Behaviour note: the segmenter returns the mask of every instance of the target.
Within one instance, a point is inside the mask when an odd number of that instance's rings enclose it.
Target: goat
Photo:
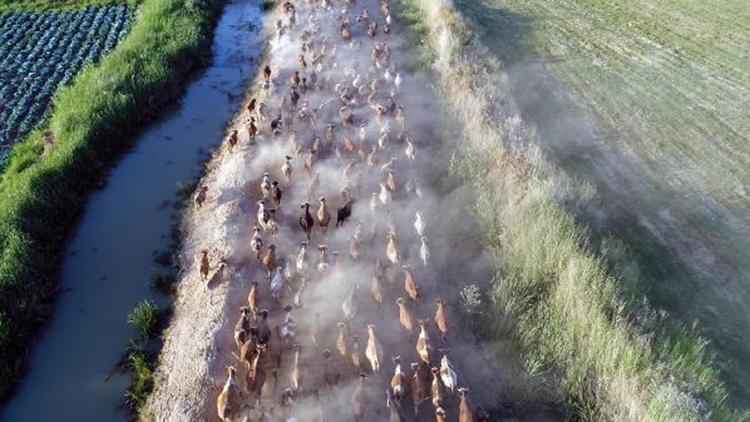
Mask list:
[[[314,222],[313,218],[309,211],[309,203],[305,202],[301,207],[303,210],[302,216],[300,216],[299,220],[299,224],[303,230],[306,234],[308,242],[310,240],[310,236]]]
[[[238,139],[238,132],[236,129],[231,131],[227,141],[228,142],[230,153],[234,147],[237,143]]]
[[[260,185],[261,192],[263,196],[263,199],[268,199],[269,197],[270,191],[272,187],[272,182],[270,178],[270,174],[268,172],[264,172],[261,180]]]
[[[351,289],[349,293],[342,304],[342,310],[344,314],[345,318],[347,322],[353,320],[356,316],[358,312],[358,301],[357,294],[358,286],[356,283]]]
[[[291,183],[291,181],[293,173],[293,167],[291,162],[292,158],[291,156],[286,155],[284,158],[284,162],[281,168],[281,173],[285,176],[287,184]]]
[[[240,390],[235,379],[236,370],[233,366],[229,366],[227,369],[228,376],[222,390],[217,399],[217,410],[218,416],[221,421],[231,421],[237,416],[242,406],[241,405]]]
[[[252,364],[254,359],[257,352],[257,330],[255,327],[251,327],[247,339],[244,343],[240,349],[239,361],[245,364],[249,370]]]
[[[404,279],[404,289],[410,299],[414,302],[419,302],[421,297],[421,290],[416,281],[411,271],[411,267],[407,265],[403,265]]]
[[[272,333],[267,320],[268,314],[268,310],[263,309],[259,312],[260,318],[257,324],[257,336],[259,344],[268,344]]]
[[[380,188],[380,192],[378,198],[381,204],[385,206],[389,204],[391,202],[392,198],[391,192],[387,186],[386,184],[381,182],[382,183],[379,183]]]
[[[257,312],[258,294],[258,287],[259,283],[256,281],[251,282],[251,287],[248,293],[247,302],[248,300],[248,307],[254,319]]]
[[[358,238],[354,236],[352,236],[349,246],[349,253],[351,257],[354,261],[358,260],[361,255],[360,246],[360,242]]]
[[[391,396],[397,403],[399,406],[402,403],[406,396],[406,374],[402,370],[401,361],[399,356],[395,356],[397,357],[393,357],[393,362],[395,366],[394,373],[392,377],[390,382],[391,392]]]
[[[446,349],[440,349],[443,355],[441,359],[440,366],[440,376],[446,388],[451,392],[455,391],[457,383],[457,375],[455,369],[452,364],[448,357]]]
[[[396,122],[400,125],[402,129],[405,127],[405,114],[403,106],[399,105],[396,108],[395,118]]]
[[[406,306],[406,302],[403,298],[399,297],[396,301],[399,309],[399,320],[402,327],[411,335],[413,332],[413,319],[409,311]]]
[[[270,198],[272,203],[275,207],[279,207],[281,202],[283,192],[282,191],[279,186],[279,185],[278,181],[273,181],[271,184],[270,194]]]
[[[386,188],[391,192],[396,193],[398,190],[398,186],[395,179],[395,170],[388,168],[387,173],[385,184]]]
[[[257,222],[260,227],[265,230],[267,229],[267,222],[270,216],[270,212],[268,210],[266,206],[266,201],[262,200],[257,201],[258,209],[256,216]]]
[[[283,293],[284,282],[284,278],[282,272],[282,266],[277,266],[273,277],[270,286],[271,296],[275,301],[280,301]]]
[[[329,266],[327,255],[328,246],[324,245],[318,245],[318,249],[320,253],[318,266],[317,267],[319,273],[324,274],[328,272]]]
[[[195,198],[195,203],[198,208],[201,208],[207,197],[207,194],[208,188],[204,185],[198,189],[198,192]]]
[[[468,402],[468,388],[459,388],[458,391],[460,399],[459,410],[459,415],[458,422],[474,422],[474,414]]]
[[[405,142],[406,144],[404,151],[406,157],[411,161],[415,161],[416,157],[415,156],[415,147],[413,143],[407,138]]]
[[[327,231],[327,229],[331,219],[331,215],[327,208],[326,201],[326,197],[319,197],[319,208],[317,212],[318,224],[320,227],[324,235]]]
[[[383,285],[380,277],[376,275],[373,275],[372,278],[371,292],[374,300],[378,307],[381,308],[383,303]]]
[[[435,303],[436,303],[436,311],[434,321],[438,330],[441,334],[443,339],[446,337],[448,329],[448,323],[445,308],[445,303],[442,299],[438,298]]]
[[[353,393],[352,400],[355,416],[355,421],[359,421],[363,420],[367,403],[367,398],[365,388],[365,383],[367,375],[361,372],[360,377],[360,382]]]
[[[436,418],[436,422],[447,422],[447,416],[446,412],[443,407],[437,407],[435,411]]]
[[[420,405],[429,398],[429,393],[426,387],[424,378],[421,372],[419,363],[412,363],[411,365],[412,373],[410,387],[415,416],[417,416]]]
[[[276,210],[272,207],[268,212],[268,217],[265,228],[271,234],[274,239],[277,239],[278,235],[278,223],[276,219]]]
[[[419,357],[422,362],[428,365],[431,363],[432,352],[433,348],[430,337],[426,330],[427,320],[423,319],[419,321],[420,333],[416,345],[416,350]]]
[[[256,349],[257,351],[253,362],[248,371],[246,382],[247,390],[255,395],[256,405],[259,405],[263,386],[266,380],[266,371],[261,362],[262,357],[264,356],[267,349],[266,345],[258,345]]]
[[[421,236],[421,244],[419,254],[424,266],[426,267],[430,258],[430,251],[428,245],[428,240],[426,236]]]
[[[307,269],[307,247],[309,243],[308,241],[301,241],[300,244],[300,249],[297,255],[295,263],[296,270],[301,274],[305,273]]]
[[[326,349],[323,353],[324,361],[323,378],[327,385],[332,388],[338,384],[340,377],[340,373],[336,370],[334,366],[331,362],[331,358],[332,354],[330,350]]]
[[[365,370],[364,363],[367,358],[363,352],[360,342],[360,338],[358,335],[354,335],[351,347],[351,351],[350,356],[352,364],[356,368],[357,372],[362,372]]]
[[[291,374],[291,385],[293,389],[298,393],[301,389],[301,385],[302,377],[301,370],[299,365],[299,361],[300,349],[298,345],[295,345],[294,350],[294,359],[293,368]]]
[[[263,241],[260,233],[262,229],[258,226],[254,226],[253,230],[253,234],[250,243],[250,248],[256,257],[256,261],[260,261],[261,254],[263,243]]]
[[[380,367],[380,363],[382,360],[383,350],[382,352],[382,347],[376,336],[374,329],[376,325],[370,324],[367,325],[369,338],[365,354],[371,365],[373,372],[379,372]]]
[[[417,234],[420,238],[424,236],[425,229],[425,225],[419,212],[415,212],[415,219],[414,226]]]
[[[293,299],[294,305],[298,307],[302,306],[301,305],[301,296],[304,291],[306,287],[307,282],[307,278],[302,276],[301,281],[299,287],[295,293]]]
[[[286,345],[292,343],[296,335],[297,324],[291,312],[293,308],[289,305],[284,307],[285,314],[284,317],[283,324],[279,326],[279,335]]]
[[[386,256],[391,263],[395,265],[399,263],[400,259],[400,252],[398,247],[395,241],[395,233],[391,232],[387,234]]]
[[[346,198],[346,194],[343,194],[345,203],[337,209],[336,222],[335,226],[338,227],[340,226],[351,216],[353,207],[355,200],[354,198]]]
[[[200,275],[202,280],[205,281],[208,279],[208,275],[210,270],[210,267],[208,255],[208,250],[201,250],[201,258],[199,270]]]
[[[273,245],[269,245],[268,249],[265,255],[262,259],[262,263],[266,270],[267,275],[268,279],[271,279],[271,275],[276,266],[276,253],[275,255],[276,246],[272,244]]]
[[[240,316],[238,320],[235,325],[234,332],[234,339],[237,346],[239,350],[245,342],[246,338],[245,338],[250,331],[250,321],[249,308],[244,306],[240,310]]]
[[[348,331],[346,325],[342,322],[337,323],[338,333],[338,337],[336,343],[336,348],[339,353],[343,358],[347,359],[349,355],[348,350]]]
[[[249,122],[247,126],[248,137],[251,143],[252,144],[253,144],[258,134],[259,130],[257,124],[256,126],[256,121],[255,117],[251,117]]]
[[[435,408],[441,408],[445,402],[446,388],[439,374],[439,369],[434,367],[430,369],[433,377],[431,385],[431,395],[432,403]]]
[[[340,33],[343,39],[347,42],[351,40],[352,36],[351,30],[350,29],[347,23],[343,23],[340,27]]]
[[[368,26],[366,32],[368,36],[368,37],[373,38],[377,35],[377,29],[378,25],[377,22],[371,22]]]

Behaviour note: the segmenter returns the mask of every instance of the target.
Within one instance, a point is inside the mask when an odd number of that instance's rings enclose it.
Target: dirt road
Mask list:
[[[502,345],[479,343],[468,328],[469,319],[458,292],[468,284],[486,285],[491,275],[469,209],[471,194],[450,182],[446,175],[452,143],[442,138],[441,116],[431,92],[429,76],[418,70],[414,44],[398,35],[392,12],[378,0],[297,2],[294,9],[280,5],[267,26],[272,29],[266,61],[270,73],[260,73],[243,109],[229,128],[227,140],[214,157],[201,184],[205,189],[205,201],[187,212],[186,237],[181,254],[183,269],[174,315],[159,362],[156,389],[143,415],[158,420],[217,420],[217,399],[226,381],[229,365],[237,369],[226,413],[238,420],[353,420],[359,412],[361,420],[434,420],[439,406],[448,420],[458,420],[460,387],[470,387],[469,401],[475,415],[501,407],[518,383]],[[258,403],[233,335],[253,281],[257,283],[257,313],[249,312],[248,325],[263,332],[261,310],[267,310],[270,339],[248,336],[259,345],[257,370],[266,377]],[[395,356],[400,358],[404,379],[403,399],[392,388]],[[425,400],[415,407],[412,363],[425,390]],[[300,221],[307,202],[313,224],[309,241]],[[412,329],[408,331],[400,319],[398,297],[411,317]],[[366,356],[372,333],[377,340],[376,363]],[[206,250],[209,266],[207,281],[201,274],[201,254]],[[351,215],[338,225],[337,218],[350,200]],[[444,300],[445,321],[436,314],[438,298]],[[433,386],[444,392],[443,398],[429,397]],[[251,248],[261,239],[259,260]],[[283,194],[276,204],[274,181]],[[451,371],[445,371],[444,355],[451,361]],[[436,378],[430,369],[443,367]],[[274,264],[268,253],[274,245]],[[419,343],[421,318],[425,324]],[[294,351],[299,350],[297,372]]]

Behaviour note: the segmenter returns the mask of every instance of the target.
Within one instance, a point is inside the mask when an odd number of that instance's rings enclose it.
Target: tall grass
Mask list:
[[[158,328],[160,315],[159,309],[153,301],[146,299],[139,303],[127,317],[127,322],[139,331],[142,339],[149,339],[156,333]]]
[[[442,95],[450,111],[462,122],[466,141],[452,167],[455,174],[471,184],[476,196],[476,212],[484,229],[486,245],[493,250],[497,271],[491,292],[493,313],[484,316],[490,322],[513,318],[517,337],[524,348],[528,370],[551,374],[578,418],[589,420],[730,420],[748,417],[734,413],[725,403],[726,394],[702,339],[636,300],[639,296],[639,279],[621,246],[610,240],[594,245],[586,228],[577,224],[568,209],[586,200],[586,187],[568,179],[546,161],[536,144],[535,132],[520,119],[510,92],[512,88],[501,66],[483,46],[447,0],[401,0],[417,16],[433,52],[434,66],[440,76]]]
[[[143,350],[138,349],[131,352],[128,356],[128,364],[129,368],[132,372],[132,380],[131,385],[126,393],[126,404],[132,409],[140,409],[146,402],[154,386],[153,371],[149,358]]]
[[[158,116],[166,106],[183,92],[186,79],[196,67],[204,62],[211,47],[211,30],[220,10],[220,0],[144,0],[135,23],[126,39],[96,66],[87,68],[72,85],[56,93],[54,110],[47,124],[13,149],[8,166],[0,181],[0,325],[0,398],[7,396],[24,368],[29,343],[36,328],[49,314],[50,305],[56,293],[56,278],[60,267],[62,247],[66,237],[83,209],[88,192],[101,181],[106,171],[144,125]],[[44,147],[41,134],[50,131],[55,138],[52,146]]]

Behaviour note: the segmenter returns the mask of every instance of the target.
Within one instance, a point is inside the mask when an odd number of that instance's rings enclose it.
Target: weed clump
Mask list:
[[[141,350],[133,350],[128,356],[128,367],[132,372],[132,379],[130,388],[126,391],[126,404],[130,407],[136,409],[141,408],[145,403],[154,386],[153,371],[150,360],[145,351]]]
[[[150,300],[146,299],[139,303],[133,311],[127,316],[127,322],[137,329],[143,339],[147,339],[151,338],[156,334],[160,320],[160,309]]]

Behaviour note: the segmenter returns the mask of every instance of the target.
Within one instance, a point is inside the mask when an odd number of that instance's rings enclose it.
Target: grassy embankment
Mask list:
[[[88,193],[99,183],[116,158],[145,124],[153,120],[184,91],[185,82],[195,68],[205,62],[211,47],[211,30],[221,8],[221,2],[216,0],[144,0],[129,34],[116,49],[96,66],[87,68],[73,83],[56,94],[54,111],[46,124],[13,148],[6,171],[0,180],[0,321],[0,397],[7,396],[23,370],[34,331],[47,316],[57,291],[56,284],[64,241],[84,207]],[[49,131],[53,136],[53,145],[44,147],[43,133]]]
[[[477,195],[476,211],[486,234],[484,242],[495,253],[497,273],[491,293],[494,311],[485,315],[489,327],[512,318],[516,335],[526,351],[527,369],[555,381],[575,417],[590,420],[702,420],[708,418],[726,420],[739,417],[725,404],[726,393],[702,341],[687,329],[665,319],[638,301],[640,285],[639,275],[622,246],[613,240],[593,241],[588,230],[576,223],[570,209],[587,200],[587,191],[549,164],[538,146],[534,129],[525,125],[510,94],[511,84],[501,65],[447,1],[406,0],[421,22],[433,51],[434,65],[441,77],[441,92],[449,109],[464,123],[465,142],[461,156],[454,161],[454,172],[473,186]]]
[[[609,0],[535,0],[522,2],[509,0],[459,0],[456,7],[470,19],[488,49],[503,60],[524,119],[535,123],[546,155],[569,174],[591,183],[597,193],[596,211],[577,215],[598,233],[612,233],[629,247],[640,268],[646,295],[651,302],[687,324],[697,320],[700,332],[711,340],[710,349],[718,353],[722,378],[727,380],[731,403],[750,408],[750,293],[747,282],[750,275],[750,123],[746,110],[750,105],[750,7],[742,0],[717,1],[683,0],[621,2]]]

